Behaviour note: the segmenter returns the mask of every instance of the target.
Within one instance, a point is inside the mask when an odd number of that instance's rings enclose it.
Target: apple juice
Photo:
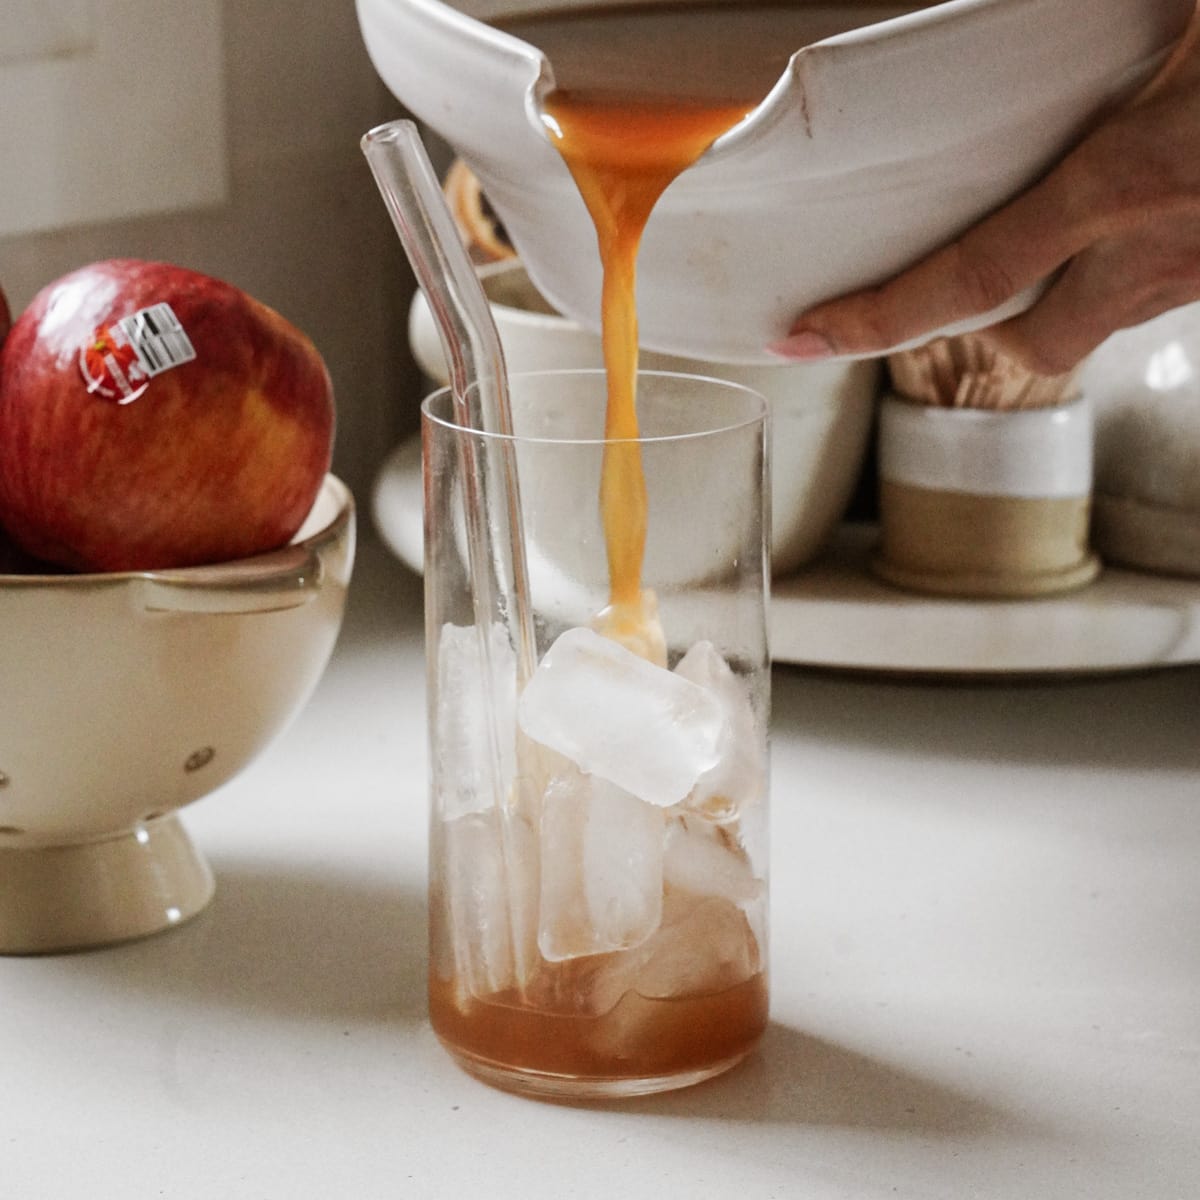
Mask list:
[[[521,1070],[550,1081],[556,1077],[569,1082],[578,1078],[620,1081],[633,1075],[649,1079],[710,1075],[714,1065],[738,1062],[756,1045],[766,1025],[768,1009],[767,979],[762,972],[717,994],[650,999],[628,992],[610,1012],[600,1015],[549,1012],[529,1007],[512,989],[485,1000],[457,997],[453,984],[432,978],[429,999],[434,1028],[455,1054],[469,1060],[469,1067],[479,1072]],[[635,1095],[636,1085],[621,1091]],[[544,1090],[554,1091],[552,1084],[543,1084]]]

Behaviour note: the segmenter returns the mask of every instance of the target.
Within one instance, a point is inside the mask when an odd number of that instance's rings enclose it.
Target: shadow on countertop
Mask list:
[[[655,1096],[582,1106],[624,1113],[642,1113],[722,1121],[868,1130],[910,1136],[955,1137],[1028,1131],[1030,1119],[904,1068],[777,1022],[771,1023],[758,1050],[743,1064],[727,1074],[694,1087]]]
[[[45,967],[62,975],[64,984],[77,988],[102,986],[172,1003],[181,1009],[220,1006],[254,1017],[323,1023],[416,1024],[426,1020],[426,904],[424,891],[387,879],[352,876],[345,868],[309,869],[284,862],[214,858],[216,894],[208,908],[178,929],[122,945],[42,961]]]

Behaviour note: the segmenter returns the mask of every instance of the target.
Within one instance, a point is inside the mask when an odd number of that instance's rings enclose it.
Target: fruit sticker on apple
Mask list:
[[[333,390],[322,357],[309,339],[277,313],[228,283],[173,264],[117,259],[88,265],[46,286],[17,318],[0,348],[0,525],[27,554],[78,571],[154,570],[227,561],[279,548],[291,539],[311,509],[331,460],[334,426]]]
[[[163,301],[97,330],[80,351],[80,367],[89,391],[126,404],[137,398],[146,390],[149,379],[167,369],[196,358],[194,347],[169,304]]]

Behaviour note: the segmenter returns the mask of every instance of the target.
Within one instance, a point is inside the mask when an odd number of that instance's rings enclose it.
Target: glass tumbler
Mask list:
[[[765,611],[769,547],[766,405],[761,395],[737,385],[689,375],[642,372],[637,383],[639,438],[605,441],[606,382],[603,371],[556,371],[512,376],[513,434],[504,438],[457,425],[448,391],[433,394],[423,405],[426,631],[431,775],[429,1004],[436,1035],[464,1068],[491,1083],[527,1093],[575,1098],[638,1095],[692,1084],[734,1066],[755,1046],[767,1023],[767,743],[769,672]],[[465,499],[480,489],[471,465],[495,461],[498,450],[516,464],[525,565],[521,596],[496,587],[483,604],[469,568]]]

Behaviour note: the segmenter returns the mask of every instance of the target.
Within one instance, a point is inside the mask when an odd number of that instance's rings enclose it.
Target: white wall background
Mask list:
[[[312,337],[327,361],[337,391],[339,418],[334,470],[357,492],[362,519],[377,464],[403,433],[416,428],[421,384],[405,343],[405,317],[412,286],[409,270],[358,146],[359,136],[374,124],[400,114],[400,108],[378,81],[363,48],[351,0],[214,0],[218,5],[220,127],[211,130],[225,163],[224,199],[195,208],[71,225],[0,237],[0,281],[16,314],[45,283],[87,262],[121,255],[169,261],[224,278],[277,309]],[[35,170],[38,164],[21,158],[49,151],[15,148],[10,138],[7,161],[0,162],[0,202],[6,179]],[[92,28],[137,0],[88,0]],[[154,49],[154,29],[131,56],[129,70]],[[90,97],[75,95],[76,112],[87,108]],[[154,0],[165,9],[190,0]],[[70,121],[70,111],[59,110],[52,120]],[[22,65],[0,61],[0,73]]]

